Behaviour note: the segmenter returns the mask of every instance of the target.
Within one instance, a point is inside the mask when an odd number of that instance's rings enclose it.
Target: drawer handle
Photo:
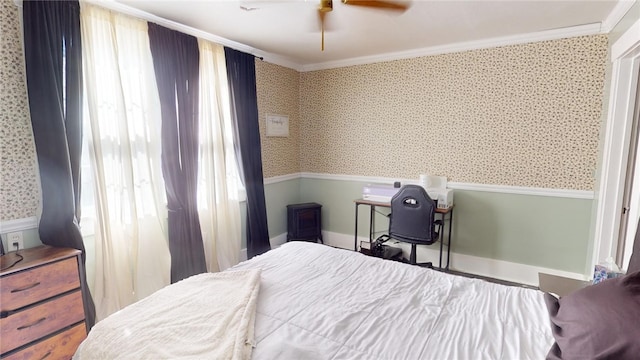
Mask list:
[[[41,357],[40,360],[42,360],[50,356],[52,353],[53,352],[49,351],[45,354],[43,354],[45,355]]]
[[[32,284],[31,284],[24,287],[11,290],[11,293],[14,293],[28,290],[33,288],[41,284],[39,283],[41,282],[37,282]]]
[[[37,325],[41,323],[46,320],[46,317],[42,317],[33,323],[29,325],[24,325],[17,328],[17,330],[21,330],[29,328]]]

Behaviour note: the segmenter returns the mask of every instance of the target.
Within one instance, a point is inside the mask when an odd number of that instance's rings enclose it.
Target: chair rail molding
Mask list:
[[[539,188],[515,186],[483,184],[454,182],[447,182],[447,188],[458,190],[465,190],[526,195],[571,198],[593,200],[595,197],[593,191],[564,189]],[[265,184],[271,184],[299,178],[332,180],[362,182],[384,184],[392,184],[396,181],[400,181],[403,184],[419,184],[419,179],[407,179],[369,176],[330,174],[320,173],[303,172],[277,176],[263,179]]]
[[[0,221],[0,233],[8,233],[12,232],[29,230],[38,228],[38,218],[34,216],[32,217],[4,221]]]

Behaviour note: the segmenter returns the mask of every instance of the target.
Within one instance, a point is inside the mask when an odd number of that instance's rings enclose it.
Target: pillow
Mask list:
[[[632,253],[628,267],[627,273],[632,273],[640,270],[640,219],[638,225],[636,229],[636,233]]]
[[[621,277],[607,280],[595,285],[584,288],[558,299],[547,293],[545,299],[550,316],[552,331],[555,341],[547,356],[548,359],[638,359],[640,352],[640,271]]]

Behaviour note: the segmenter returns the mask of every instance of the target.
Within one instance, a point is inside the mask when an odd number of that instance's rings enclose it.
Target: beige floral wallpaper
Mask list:
[[[31,127],[26,89],[24,62],[22,51],[21,32],[18,9],[13,1],[0,1],[1,60],[0,69],[1,94],[0,101],[0,221],[13,220],[35,216],[40,200],[40,190],[37,181],[35,149]]]
[[[256,58],[256,80],[263,164],[263,173],[265,178],[300,172],[299,122],[300,112],[299,100],[300,74],[295,70],[264,62]],[[289,119],[289,137],[266,137],[266,118],[267,114],[287,115]]]
[[[300,171],[307,172],[409,178],[417,179],[423,173],[444,176],[455,182],[582,190],[594,190],[594,171],[596,166],[607,53],[607,35],[588,36],[456,53],[335,69],[301,73],[300,98]]]
[[[607,35],[597,35],[574,38],[303,73],[266,62],[256,61],[257,89],[265,178],[302,172],[417,178],[422,173],[448,176],[449,181],[565,189],[593,190],[607,55]],[[0,126],[0,220],[4,221],[35,216],[40,198],[34,149],[26,93],[18,8],[9,0],[0,3],[1,48],[0,78],[2,82]],[[265,114],[288,115],[290,137],[265,137]]]

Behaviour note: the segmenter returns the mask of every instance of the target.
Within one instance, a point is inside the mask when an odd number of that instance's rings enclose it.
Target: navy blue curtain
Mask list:
[[[194,37],[149,22],[148,29],[150,44],[161,105],[162,126],[161,131],[162,149],[161,160],[168,204],[168,227],[169,247],[171,255],[171,279],[172,283],[196,274],[207,271],[202,237],[197,208],[198,138],[199,57],[198,41]]]
[[[83,240],[78,225],[80,210],[80,164],[82,141],[82,65],[80,29],[80,9],[78,1],[23,1],[23,14],[25,59],[28,94],[32,125],[39,167],[42,190],[42,213],[39,225],[39,235],[42,242],[50,246],[75,248],[82,251],[81,277],[87,325],[91,328],[95,321],[95,307],[86,282],[86,274],[84,269],[85,251]]]
[[[249,258],[263,253],[270,250],[270,246],[267,222],[261,154],[261,147],[256,89],[255,59],[253,55],[248,54],[229,48],[225,47],[225,55],[231,100],[231,108],[234,127],[235,152],[239,163],[239,171],[247,193],[247,254]]]

